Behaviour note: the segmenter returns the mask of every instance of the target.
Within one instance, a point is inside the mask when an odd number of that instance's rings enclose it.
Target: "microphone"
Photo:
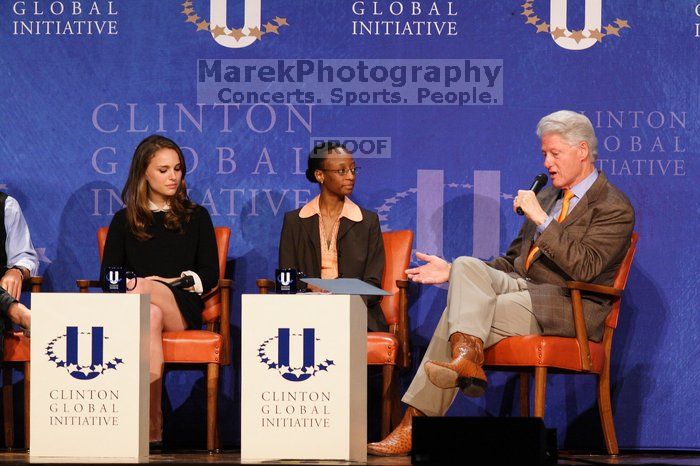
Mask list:
[[[546,174],[542,173],[535,177],[531,186],[529,190],[533,191],[536,195],[547,183],[548,179]],[[516,210],[517,214],[522,216],[524,213],[522,209],[519,206]]]
[[[189,275],[186,275],[170,283],[170,286],[177,288],[183,288],[181,289],[188,288],[194,286],[195,282],[193,277]]]

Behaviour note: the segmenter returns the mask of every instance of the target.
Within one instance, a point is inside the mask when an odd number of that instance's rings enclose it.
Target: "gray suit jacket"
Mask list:
[[[628,248],[634,225],[634,210],[626,196],[609,182],[600,171],[598,178],[560,225],[554,220],[534,242],[540,249],[535,255],[529,269],[525,271],[524,264],[533,242],[536,226],[533,222],[526,220],[518,236],[510,245],[505,255],[489,263],[492,267],[526,279],[533,306],[533,311],[545,335],[554,335],[571,337],[575,335],[570,295],[565,286],[566,281],[581,281],[610,286]],[[583,293],[584,317],[589,338],[599,342],[602,338],[605,319],[611,308],[610,299],[598,295]],[[538,199],[543,209],[549,213],[562,191],[551,187],[539,193]]]

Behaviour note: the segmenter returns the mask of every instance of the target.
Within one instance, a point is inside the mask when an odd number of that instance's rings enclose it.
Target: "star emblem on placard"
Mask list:
[[[122,358],[115,357],[105,363],[100,362],[81,365],[80,363],[73,362],[69,363],[61,358],[68,359],[67,334],[63,334],[51,340],[46,347],[44,353],[49,363],[64,370],[73,377],[80,380],[90,380],[102,374],[108,370],[116,370],[119,364],[125,364]],[[80,331],[79,335],[91,335],[91,332]],[[103,340],[109,340],[109,337],[103,335]]]
[[[541,18],[536,13],[534,4],[536,0],[530,0],[520,5],[522,9],[521,15],[525,17],[525,23],[533,26],[536,33],[550,32],[554,40],[564,37],[574,39],[577,43],[586,38],[592,38],[601,43],[606,36],[615,36],[620,37],[620,30],[625,29],[630,29],[629,21],[621,18],[616,18],[613,23],[603,27],[605,33],[597,29],[591,30],[578,30],[568,31],[558,27],[552,30],[550,25],[545,22],[540,22]]]
[[[293,382],[301,382],[314,376],[321,371],[328,372],[330,366],[335,366],[334,360],[327,359],[315,364],[312,349],[311,363],[306,358],[306,352],[304,358],[304,364],[291,366],[287,360],[284,365],[274,360],[276,354],[278,358],[281,350],[275,347],[279,342],[279,336],[274,336],[264,340],[258,348],[258,352],[257,356],[260,363],[265,366],[267,370],[273,370],[280,374],[284,379]],[[292,333],[288,335],[294,340],[298,340],[302,338],[302,334],[296,333]],[[317,337],[316,342],[321,341]],[[271,349],[268,345],[272,345]]]
[[[264,31],[257,27],[250,28],[246,33],[243,28],[233,29],[220,25],[213,25],[199,16],[198,17],[193,0],[180,3],[183,8],[181,12],[186,18],[185,22],[195,25],[197,32],[203,31],[211,33],[214,38],[224,35],[232,37],[238,42],[244,37],[252,37],[259,41],[267,34],[271,33],[276,35],[280,34],[280,28],[290,25],[287,18],[276,16],[271,20],[262,25]]]

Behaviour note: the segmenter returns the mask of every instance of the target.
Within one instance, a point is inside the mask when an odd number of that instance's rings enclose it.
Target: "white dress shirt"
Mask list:
[[[5,250],[8,258],[7,267],[20,266],[29,270],[30,276],[35,276],[38,271],[39,265],[38,256],[33,246],[28,227],[18,202],[13,198],[8,196],[5,203],[4,214],[4,224],[6,235]]]

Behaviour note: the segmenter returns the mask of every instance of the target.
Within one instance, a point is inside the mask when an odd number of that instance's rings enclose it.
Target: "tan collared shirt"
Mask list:
[[[303,206],[299,213],[299,218],[308,218],[318,214],[319,218],[319,231],[321,247],[321,279],[333,279],[338,277],[337,237],[341,218],[344,217],[354,222],[360,222],[363,218],[361,210],[356,204],[346,196],[341,213],[334,223],[331,230],[330,235],[328,235],[321,220],[319,200],[320,196],[318,195]],[[330,241],[325,240],[330,236]]]

